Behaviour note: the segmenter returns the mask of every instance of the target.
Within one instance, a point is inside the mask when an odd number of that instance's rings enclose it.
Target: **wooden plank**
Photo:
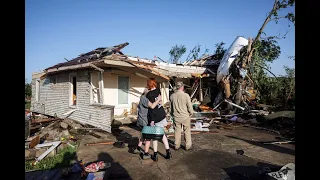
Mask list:
[[[215,131],[203,132],[195,131],[190,133],[192,134],[190,135],[201,134],[215,134],[220,132]],[[170,134],[168,135],[166,136],[168,137],[174,137],[174,134]],[[184,133],[180,134],[183,136],[184,136]]]
[[[84,145],[89,146],[102,145],[112,145],[116,142],[102,142],[98,143],[88,143]]]
[[[134,67],[134,65],[133,65],[128,62],[127,62],[120,60],[111,60],[107,59],[105,60],[104,61],[105,65],[106,64],[119,66],[130,67]]]
[[[58,141],[54,142],[42,144],[39,144],[35,147],[38,148],[49,146],[52,146],[35,160],[37,161],[35,162],[39,162],[40,161],[45,157],[59,145],[60,145],[61,141]]]
[[[74,65],[62,67],[50,69],[47,70],[47,73],[50,73],[60,71],[66,70],[77,69],[81,68],[90,67],[91,61],[90,63],[86,63],[77,65]]]
[[[36,129],[38,129],[42,127],[43,126],[39,124],[39,125],[34,126],[30,127],[30,131],[32,131]]]
[[[163,75],[152,68],[145,66],[137,64],[134,64],[139,68],[145,70],[149,70],[150,73],[154,74],[163,78],[167,80],[170,80],[170,78],[164,75]]]
[[[100,68],[93,64],[90,64],[89,66],[94,68],[101,72],[104,72],[104,70]]]
[[[147,65],[154,66],[158,66],[156,64],[147,62],[140,61],[128,60],[124,60],[135,64]]]
[[[29,143],[29,148],[33,148],[40,143],[40,136],[39,135],[37,136],[31,140],[30,145]]]
[[[183,78],[192,78],[192,77],[191,73],[174,72],[170,72],[165,70],[158,70],[161,74],[171,77],[176,76],[174,77]]]
[[[59,118],[51,119],[49,118],[45,118],[47,119],[42,119],[36,120],[31,122],[31,124],[35,124],[47,122],[56,121],[61,119]]]
[[[102,137],[92,132],[87,133],[90,134],[92,136],[97,137],[95,138],[100,138]]]

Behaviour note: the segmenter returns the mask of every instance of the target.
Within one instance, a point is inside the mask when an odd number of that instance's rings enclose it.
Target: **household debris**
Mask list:
[[[29,144],[28,142],[29,148],[33,148],[39,144],[40,142],[40,136],[36,136],[32,137],[32,140],[30,142]]]
[[[37,158],[34,164],[35,164],[40,161],[44,158],[59,145],[60,145],[61,141],[57,141],[57,142],[46,143],[42,144],[38,144],[35,148],[39,148],[46,147],[50,146],[50,148],[46,151],[39,157]]]
[[[102,145],[112,145],[116,142],[99,142],[95,143],[88,143],[84,145],[89,146]]]
[[[191,76],[195,77],[193,85],[189,88],[194,110],[196,111],[191,119],[192,131],[196,131],[197,135],[202,131],[209,133],[213,124],[217,125],[220,129],[227,129],[232,130],[236,127],[240,127],[246,124],[250,127],[254,126],[256,127],[265,125],[263,120],[258,118],[270,115],[272,107],[268,107],[268,105],[260,106],[256,105],[259,109],[252,110],[253,106],[249,108],[246,106],[240,106],[227,99],[223,99],[218,105],[212,102],[214,98],[213,91],[218,87],[212,87],[206,84],[212,81],[211,74],[202,73],[197,75],[189,73]],[[32,130],[26,138],[31,134],[33,136],[37,135],[40,140],[37,144],[41,144],[45,142],[61,140],[62,141],[71,134],[75,134],[80,135],[89,134],[97,138],[102,138],[92,131],[100,129],[100,128],[83,125],[74,122],[67,119],[61,120],[63,119],[52,118],[38,114],[31,116],[32,113],[28,113],[26,118],[38,118],[29,129]],[[133,122],[130,116],[136,117],[136,104],[132,104],[131,115],[127,110],[123,112],[122,117],[115,119],[122,124],[124,119],[131,123]],[[79,58],[79,62],[83,60],[91,61],[93,59],[99,59],[100,55],[105,54],[103,55],[109,54],[104,52],[104,50],[98,49],[97,53],[84,55],[87,57]],[[87,146],[100,145],[110,145],[112,144],[116,147],[123,148],[126,144],[123,142],[120,141],[116,142],[112,142],[90,143],[86,144]],[[241,113],[236,114],[230,113],[226,113],[224,105],[229,105],[242,110]],[[247,90],[250,98],[246,98],[253,101],[255,96],[251,97],[251,95],[255,92]],[[169,133],[173,133],[173,126],[167,128]],[[136,61],[126,56],[125,61]],[[144,62],[134,62],[138,67]],[[65,115],[71,114],[75,109],[64,114]],[[226,81],[225,76],[221,80]],[[72,147],[70,143],[65,144]],[[60,122],[58,124],[52,121]],[[43,125],[48,122],[47,126]],[[247,73],[243,74],[243,78]],[[90,55],[95,55],[98,57],[92,56]]]
[[[84,125],[70,119],[60,119],[32,112],[28,112],[26,117],[26,121],[25,125],[27,130],[30,129],[29,131],[26,131],[25,148],[25,156],[26,160],[33,159],[35,160],[33,164],[36,164],[43,159],[47,157],[53,157],[63,149],[67,147],[76,148],[75,142],[80,138],[80,139],[85,135],[91,135],[98,139],[102,137],[94,132],[101,130],[88,125]]]
[[[111,163],[110,162],[98,161],[100,162],[96,162],[90,163],[86,165],[85,166],[85,171],[90,173],[93,172],[98,172],[99,170],[103,170],[107,168],[111,167]]]
[[[274,179],[281,180],[295,180],[295,164],[291,163],[289,163],[287,164],[280,169],[279,171],[275,172],[271,172],[267,173],[267,175],[274,178]]]
[[[105,175],[105,171],[100,171],[102,172],[89,173],[87,176],[86,180],[103,180]]]

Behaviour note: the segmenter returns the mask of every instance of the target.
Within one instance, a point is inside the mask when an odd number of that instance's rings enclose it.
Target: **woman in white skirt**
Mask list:
[[[149,108],[148,111],[148,125],[152,126],[156,126],[163,127],[163,128],[168,125],[168,123],[166,119],[166,114],[164,109],[160,102],[158,106],[153,109]],[[158,97],[161,93],[159,88],[157,88],[157,84],[154,78],[150,78],[147,82],[147,86],[149,90],[149,91],[146,96],[148,100],[152,103],[156,101]],[[163,135],[162,141],[163,141],[166,150],[166,154],[165,158],[167,159],[171,159],[172,157],[169,147],[168,139],[166,135]],[[150,157],[155,161],[158,161],[158,151],[157,153],[158,147],[158,142],[157,140],[153,140],[153,145],[154,155]],[[150,145],[150,141],[146,141],[145,146],[145,150],[143,154],[141,154],[142,158],[142,159],[146,159],[151,156],[148,153]]]

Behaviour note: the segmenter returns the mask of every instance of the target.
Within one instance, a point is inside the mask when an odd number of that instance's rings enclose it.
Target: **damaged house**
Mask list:
[[[124,43],[119,45],[106,48],[98,48],[66,62],[55,65],[47,68],[41,72],[33,73],[32,78],[32,88],[31,111],[34,112],[61,118],[69,118],[84,124],[88,124],[102,129],[111,133],[111,125],[115,115],[120,115],[126,112],[130,113],[133,107],[133,103],[138,103],[141,95],[146,85],[147,79],[152,77],[156,79],[161,90],[163,105],[169,101],[169,96],[170,78],[174,77],[189,78],[192,73],[201,74],[205,72],[207,68],[172,64],[134,57],[126,56],[120,51],[130,43]]]

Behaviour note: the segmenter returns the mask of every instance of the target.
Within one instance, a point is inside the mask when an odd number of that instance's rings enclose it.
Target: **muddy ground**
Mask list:
[[[255,129],[244,127],[238,127],[233,130],[211,128],[210,130],[217,133],[192,135],[193,149],[188,151],[181,149],[177,151],[171,149],[173,155],[173,159],[167,160],[160,156],[158,163],[151,160],[141,160],[137,154],[130,153],[130,147],[138,142],[136,137],[140,134],[134,127],[125,126],[114,129],[114,135],[98,132],[102,137],[98,139],[92,136],[86,136],[82,139],[77,156],[78,160],[82,160],[86,162],[101,160],[112,162],[111,168],[107,169],[106,177],[109,179],[151,179],[155,180],[159,179],[208,179],[212,180],[217,179],[255,179],[259,176],[258,172],[264,167],[268,167],[275,171],[285,164],[295,162],[295,147],[293,144],[273,145],[264,145],[259,141],[275,141],[278,135]],[[109,141],[116,141],[119,140],[129,142],[129,147],[119,148],[109,145],[85,146],[86,143]],[[159,142],[159,153],[166,153],[163,144]],[[244,155],[237,154],[237,150],[244,150]],[[170,137],[171,144],[174,142],[174,137]],[[151,149],[149,153],[153,153]]]

